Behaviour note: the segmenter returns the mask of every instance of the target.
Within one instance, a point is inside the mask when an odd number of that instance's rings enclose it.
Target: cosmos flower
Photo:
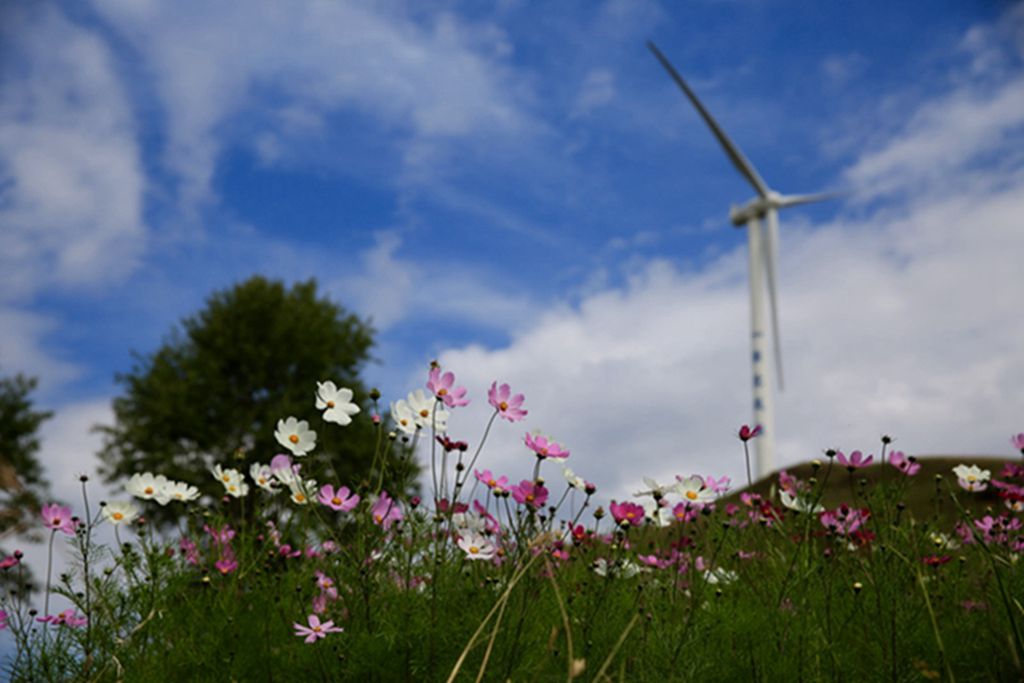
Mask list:
[[[818,504],[814,504],[809,500],[803,497],[794,495],[784,489],[780,489],[779,494],[780,500],[786,508],[802,513],[817,514],[824,511],[824,507]]]
[[[433,367],[430,371],[426,388],[432,392],[437,399],[443,401],[444,405],[450,408],[461,407],[469,404],[469,400],[464,398],[467,392],[466,387],[454,387],[455,376],[451,371],[442,373],[441,367]]]
[[[975,465],[968,466],[962,464],[953,468],[953,473],[957,476],[959,485],[964,489],[973,492],[977,492],[984,491],[987,487],[991,474],[989,470],[984,470]]]
[[[115,526],[131,523],[138,515],[139,511],[131,501],[110,501],[101,508],[103,518]]]
[[[627,502],[619,503],[613,500],[608,507],[616,523],[622,526],[638,526],[643,523],[646,516],[646,512],[642,506],[631,502]]]
[[[529,412],[521,408],[524,398],[524,394],[519,394],[511,395],[511,390],[508,384],[497,385],[497,382],[493,382],[491,387],[488,392],[488,401],[491,406],[495,408],[499,415],[510,422],[517,422],[523,420]]]
[[[185,482],[175,481],[168,481],[165,487],[164,492],[168,499],[181,502],[190,502],[199,498],[200,494],[196,486],[192,486]]]
[[[915,458],[906,456],[902,451],[894,451],[890,454],[889,463],[891,465],[907,476],[914,476],[920,471],[921,465],[917,463]]]
[[[166,489],[169,480],[163,475],[154,476],[151,472],[133,474],[125,486],[126,491],[131,495],[144,500],[154,500],[164,506],[169,500]]]
[[[508,477],[504,475],[499,477],[495,475],[489,470],[474,470],[474,477],[493,491],[501,491],[506,489],[508,484]]]
[[[262,489],[272,493],[277,493],[278,480],[275,480],[273,471],[270,466],[259,463],[253,463],[250,467],[249,473],[254,483]]]
[[[398,503],[391,498],[386,491],[383,490],[371,507],[370,513],[374,523],[383,527],[386,531],[396,522],[400,522],[404,516]]]
[[[738,432],[738,436],[741,441],[746,442],[758,436],[762,431],[762,425],[756,425],[753,429],[747,425],[742,425]]]
[[[545,487],[529,480],[522,480],[518,485],[514,486],[510,489],[512,496],[519,504],[526,505],[535,509],[538,509],[546,503],[549,493]]]
[[[714,501],[715,497],[714,491],[706,486],[702,478],[696,474],[686,479],[677,477],[676,491],[682,496],[684,503],[695,507],[702,507]]]
[[[78,525],[72,518],[72,513],[70,508],[56,503],[42,506],[41,513],[46,528],[56,531],[60,531],[65,534],[73,536]]]
[[[474,532],[470,532],[461,536],[457,541],[458,545],[466,554],[466,559],[473,560],[489,560],[494,558],[497,553],[497,549],[491,541],[481,534]]]
[[[290,417],[278,421],[275,435],[276,441],[296,456],[304,456],[314,449],[316,444],[316,432],[310,429],[307,421],[301,421],[294,417]]]
[[[338,633],[343,632],[343,628],[334,626],[333,621],[327,621],[322,623],[316,614],[310,614],[308,617],[308,626],[297,623],[293,623],[296,636],[305,638],[304,642],[308,644],[313,643],[319,639],[325,638],[328,633]]]
[[[423,390],[418,389],[408,394],[406,401],[413,414],[417,426],[421,428],[432,429],[437,432],[447,432],[447,421],[449,417],[449,413],[438,406],[438,400],[433,396],[427,396]]]
[[[249,490],[249,486],[244,481],[243,475],[238,470],[231,468],[222,468],[219,464],[210,469],[213,475],[224,487],[226,494],[236,498],[242,497],[248,494]]]
[[[331,381],[317,382],[316,403],[316,408],[323,411],[323,419],[344,426],[349,425],[352,421],[352,417],[361,411],[360,407],[352,401],[353,391],[348,388],[339,388]]]
[[[840,451],[836,453],[836,460],[850,471],[868,466],[873,460],[873,455],[870,455],[865,458],[860,450],[856,450],[851,453],[849,457]]]
[[[557,443],[540,434],[531,434],[527,433],[523,439],[527,447],[534,451],[539,458],[546,458],[565,459],[569,457],[570,452]]]
[[[336,489],[328,483],[320,488],[318,499],[320,503],[336,511],[342,511],[346,512],[350,511],[356,507],[360,501],[359,495],[353,495],[347,487],[343,486]]]

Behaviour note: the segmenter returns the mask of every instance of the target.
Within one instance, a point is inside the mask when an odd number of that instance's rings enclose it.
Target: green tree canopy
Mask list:
[[[23,532],[31,528],[36,519],[44,497],[48,495],[48,486],[41,467],[36,457],[40,446],[38,431],[43,422],[52,417],[52,412],[35,410],[30,395],[37,387],[37,380],[18,374],[13,377],[0,378],[0,498],[0,537]]]
[[[208,493],[222,494],[207,469],[213,462],[247,470],[252,462],[266,463],[283,450],[273,437],[277,421],[292,415],[307,421],[319,436],[315,457],[328,457],[341,482],[352,485],[367,475],[373,457],[375,433],[367,414],[367,394],[358,374],[369,358],[373,331],[368,323],[346,312],[340,305],[318,295],[314,280],[290,287],[258,276],[211,296],[202,311],[183,320],[156,352],[148,356],[136,355],[132,371],[116,376],[124,391],[113,402],[115,425],[99,427],[105,436],[100,456],[107,481],[125,479],[134,473],[150,472],[191,483]],[[323,422],[314,405],[317,382],[329,380],[353,390],[365,413],[345,428]]]

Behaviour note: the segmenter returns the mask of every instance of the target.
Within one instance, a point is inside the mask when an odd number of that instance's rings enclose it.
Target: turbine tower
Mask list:
[[[760,478],[771,472],[775,465],[775,430],[773,396],[766,346],[765,289],[766,283],[771,319],[772,345],[780,392],[783,388],[783,380],[776,294],[776,273],[778,246],[778,209],[831,199],[833,194],[783,195],[770,189],[751,164],[724,132],[680,75],[652,42],[647,42],[648,47],[697,110],[737,170],[752,185],[757,195],[741,207],[731,206],[730,219],[735,227],[747,226],[750,291],[752,385],[753,395],[753,422],[762,426],[763,434],[755,441],[756,477]]]

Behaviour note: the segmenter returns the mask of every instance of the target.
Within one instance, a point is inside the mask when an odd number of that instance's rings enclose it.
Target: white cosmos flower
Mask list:
[[[190,502],[199,498],[200,494],[197,488],[185,482],[173,481],[169,481],[165,489],[165,493],[169,499],[184,502]]]
[[[474,511],[465,511],[467,512],[454,513],[452,517],[452,523],[455,528],[459,530],[460,534],[464,532],[477,533],[482,533],[486,528],[486,520],[480,515]]]
[[[704,571],[704,578],[709,584],[716,585],[720,584],[725,585],[733,582],[738,579],[738,574],[734,571],[727,570],[721,567]]]
[[[706,487],[703,480],[700,476],[695,475],[685,479],[679,478],[674,488],[682,497],[684,503],[694,507],[701,507],[714,501],[715,497],[714,491]]]
[[[466,554],[466,559],[473,560],[490,560],[496,555],[497,550],[493,543],[481,534],[473,532],[469,532],[460,536],[457,542],[459,546]]]
[[[224,487],[227,494],[237,498],[247,495],[249,491],[249,486],[245,483],[242,473],[235,469],[231,468],[223,469],[220,465],[216,465],[210,470],[213,475]]]
[[[417,429],[417,425],[416,416],[409,404],[405,399],[401,399],[391,403],[391,417],[395,424],[398,430],[408,435],[413,435]]]
[[[352,390],[347,388],[337,388],[332,381],[326,381],[317,385],[316,405],[317,409],[324,410],[323,416],[324,420],[336,423],[343,426],[350,424],[352,420],[352,416],[359,413],[361,409],[358,405],[352,402],[353,394]]]
[[[310,429],[306,421],[301,421],[294,417],[290,417],[278,421],[275,437],[280,444],[291,451],[294,456],[304,456],[314,449],[316,444],[316,432]]]
[[[159,504],[164,505],[170,500],[165,491],[169,480],[163,475],[154,475],[151,473],[147,472],[145,473],[132,475],[125,487],[128,493],[138,498],[146,500],[156,500]]]
[[[102,507],[102,516],[109,522],[115,526],[132,522],[138,515],[139,511],[131,501],[111,501]]]
[[[991,476],[990,470],[984,470],[974,465],[968,466],[962,464],[953,468],[953,473],[957,476],[959,485],[963,488],[972,492],[986,490]]]
[[[274,478],[275,476],[269,465],[258,463],[253,463],[250,468],[250,476],[259,487],[271,493],[276,493],[278,489],[276,487],[278,482]]]
[[[644,498],[640,503],[645,511],[645,517],[658,527],[662,528],[669,526],[676,520],[671,507],[664,505],[660,505],[654,498]]]
[[[438,405],[435,412],[435,405],[439,403],[433,395],[428,396],[421,388],[409,393],[406,400],[415,417],[417,425],[422,428],[430,429],[432,426],[436,432],[447,432],[447,421],[450,414]]]
[[[662,485],[656,481],[644,475],[643,480],[648,490],[639,491],[634,493],[634,497],[651,496],[657,499],[663,498],[669,493],[677,490],[678,484]]]
[[[806,499],[794,496],[784,490],[780,489],[779,496],[782,503],[785,507],[798,512],[813,514],[817,514],[824,511],[825,508],[821,505],[815,505]]]
[[[586,489],[586,481],[581,477],[577,475],[569,468],[563,465],[563,475],[569,486],[582,491]]]
[[[595,560],[592,566],[593,571],[600,576],[605,577],[632,578],[645,569],[629,560],[624,560],[608,562],[605,558],[600,558]]]
[[[303,482],[300,478],[296,476],[287,484],[291,492],[291,501],[299,505],[305,505],[309,504],[311,497],[314,496],[317,489],[317,482],[312,479],[306,480]]]

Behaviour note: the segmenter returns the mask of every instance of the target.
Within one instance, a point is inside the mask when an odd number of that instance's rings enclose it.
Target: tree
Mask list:
[[[30,395],[37,387],[37,379],[18,374],[13,377],[0,378],[0,537],[27,532],[34,526],[43,500],[48,494],[48,485],[36,456],[40,447],[38,431],[43,422],[52,417],[52,412],[35,410]]]
[[[320,437],[315,455],[329,453],[333,471],[350,486],[366,476],[373,457],[375,430],[366,414],[367,394],[358,373],[369,358],[373,330],[368,323],[346,312],[340,305],[317,295],[315,280],[288,287],[257,276],[226,290],[214,293],[200,312],[183,320],[154,354],[147,356],[136,355],[133,370],[115,377],[125,391],[113,403],[115,425],[103,426],[102,471],[108,482],[146,471],[191,483],[210,493],[220,493],[206,468],[217,462],[247,471],[252,462],[266,463],[282,449],[273,436],[278,420],[293,415],[308,422]],[[323,422],[314,407],[315,383],[328,380],[352,389],[364,410],[362,417],[344,428]]]

